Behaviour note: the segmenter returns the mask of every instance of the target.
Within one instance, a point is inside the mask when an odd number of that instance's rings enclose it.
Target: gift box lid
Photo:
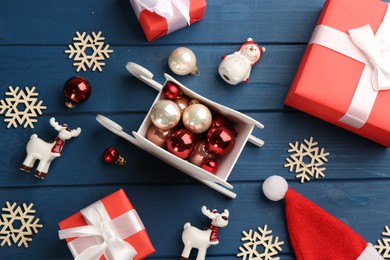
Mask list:
[[[104,206],[105,209],[110,218],[110,219],[114,220],[121,216],[125,213],[134,210],[134,208],[132,204],[126,195],[123,189],[121,189],[101,199],[100,200]],[[137,254],[134,258],[134,260],[143,259],[148,256],[155,252],[155,250],[142,223],[136,225],[141,225],[141,230],[126,238],[124,240],[137,250]],[[61,230],[84,226],[88,224],[87,223],[80,211],[65,219],[58,223]],[[77,237],[74,237],[65,239],[68,244],[77,239]],[[101,259],[105,259],[103,255]],[[137,216],[139,215],[135,213]]]
[[[364,68],[365,64],[328,48],[315,44],[309,44],[300,63],[294,79],[285,101],[285,104],[291,106],[351,131],[359,134],[384,145],[390,146],[390,118],[384,115],[384,111],[389,110],[390,95],[390,91],[381,91],[378,95],[370,115],[365,125],[360,128],[353,127],[339,121],[346,113],[350,105],[353,98]],[[317,25],[325,25],[345,33],[349,30],[369,24],[375,33],[380,25],[386,12],[388,4],[377,0],[363,0],[359,1],[347,0],[328,0],[325,4],[318,21]]]

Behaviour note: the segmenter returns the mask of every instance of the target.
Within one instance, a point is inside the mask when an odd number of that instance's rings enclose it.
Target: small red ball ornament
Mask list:
[[[177,130],[171,134],[167,141],[167,147],[168,151],[177,156],[180,158],[184,159],[188,157],[190,155],[194,148],[195,144],[195,140],[193,134],[189,131],[185,129],[180,129],[178,130]]]
[[[124,158],[120,156],[118,151],[117,149],[113,147],[109,147],[104,151],[103,156],[104,161],[108,163],[114,163],[121,166],[125,166],[127,162],[126,162]]]
[[[228,119],[220,114],[213,114],[213,118],[212,123],[210,127],[210,129],[223,126],[226,127],[228,127],[232,132],[233,130],[234,135],[237,136],[237,133],[235,129],[230,127],[232,124]]]
[[[226,127],[229,126],[229,123],[227,118],[219,114],[213,114],[212,122],[210,128],[210,129],[212,128],[224,126]]]
[[[235,132],[226,127],[223,126],[210,129],[207,134],[207,143],[209,150],[213,152],[218,155],[223,155],[228,153],[233,149],[235,142]]]
[[[179,87],[174,83],[170,81],[168,81],[163,88],[162,91],[163,94],[166,99],[173,100],[181,96],[181,91]]]
[[[216,173],[218,169],[218,165],[216,160],[212,158],[208,158],[203,162],[202,167],[203,169],[213,174],[215,174]]]
[[[69,78],[64,85],[64,93],[67,99],[66,103],[65,101],[65,106],[70,109],[75,108],[76,104],[81,103],[87,100],[89,97],[91,93],[91,87],[89,82],[84,78],[79,76],[74,76],[76,77]]]

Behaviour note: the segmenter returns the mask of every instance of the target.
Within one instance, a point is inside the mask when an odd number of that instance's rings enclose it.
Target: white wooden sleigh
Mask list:
[[[160,92],[151,107],[159,100],[164,99],[161,91],[166,82],[170,81],[176,83],[181,89],[184,94],[193,99],[197,99],[201,103],[205,105],[213,112],[219,113],[229,119],[232,123],[237,133],[235,145],[231,152],[218,158],[218,168],[217,173],[213,174],[195,165],[172,154],[166,150],[157,146],[145,137],[148,129],[151,124],[150,114],[151,108],[149,111],[137,132],[133,131],[131,135],[123,131],[123,129],[120,125],[101,115],[97,115],[96,120],[110,131],[162,160],[194,178],[219,192],[231,198],[235,198],[237,194],[232,191],[233,187],[227,180],[243,148],[248,141],[259,147],[263,146],[264,141],[252,135],[252,132],[255,127],[264,128],[262,124],[254,119],[234,110],[214,102],[192,91],[183,85],[168,74],[164,74],[166,81],[163,85],[153,80],[153,75],[150,71],[135,63],[129,62],[126,66],[127,70],[136,77],[148,85]]]

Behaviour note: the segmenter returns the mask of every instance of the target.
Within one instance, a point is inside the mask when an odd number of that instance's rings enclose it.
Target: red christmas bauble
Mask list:
[[[126,162],[124,158],[120,156],[120,155],[117,149],[113,147],[109,147],[104,151],[103,156],[104,161],[108,163],[114,163],[123,166],[127,163]]]
[[[116,148],[110,147],[104,151],[103,157],[105,162],[110,163],[114,162],[115,161],[119,158],[119,153]]]
[[[165,85],[162,90],[162,92],[166,99],[172,100],[178,98],[181,94],[180,88],[174,83],[170,81],[168,81]]]
[[[168,151],[177,156],[183,159],[187,158],[190,155],[194,148],[195,144],[195,140],[193,134],[189,131],[185,129],[181,129],[177,130],[171,134],[167,141],[167,147]]]
[[[222,126],[227,127],[234,132],[234,135],[237,136],[237,131],[236,133],[235,129],[230,127],[232,125],[230,121],[225,117],[220,114],[213,114],[213,118],[212,123],[210,127],[210,129],[217,127],[221,127]]]
[[[228,153],[233,149],[235,142],[235,132],[228,128],[223,126],[219,127],[218,127],[210,129],[207,134],[207,139],[206,139],[209,150],[213,152],[218,155],[223,155]]]
[[[216,160],[212,158],[208,158],[203,162],[202,167],[203,169],[213,174],[215,174],[218,169],[218,165]]]
[[[227,118],[219,114],[213,114],[212,122],[210,128],[210,129],[212,128],[224,126],[227,127],[229,126],[229,122]]]
[[[69,108],[69,109],[74,108],[76,104],[81,103],[87,100],[89,97],[91,93],[91,87],[89,82],[84,78],[79,76],[74,76],[76,77],[69,78],[64,85],[64,93],[67,99],[66,103],[65,101],[65,106]]]

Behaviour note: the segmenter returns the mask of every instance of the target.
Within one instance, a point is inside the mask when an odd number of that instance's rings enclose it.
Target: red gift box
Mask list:
[[[98,201],[59,223],[61,231],[59,230],[60,238],[65,238],[74,257],[81,254],[94,247],[102,247],[102,253],[95,255],[94,259],[113,259],[111,251],[119,251],[117,245],[119,243],[133,251],[132,254],[128,254],[124,251],[126,257],[120,259],[143,259],[156,252],[143,225],[131,203],[122,188],[108,196]],[[112,241],[113,236],[118,240],[113,242],[114,247],[110,248],[110,246],[103,248],[102,245],[109,244],[108,240]],[[92,233],[98,233],[98,235],[91,236],[88,232],[96,227],[98,231],[92,231]],[[135,254],[134,258],[130,257]],[[95,224],[94,228],[91,224]]]
[[[173,13],[173,17],[170,19],[165,18],[155,12],[150,11],[145,9],[142,5],[137,2],[140,0],[129,0],[136,14],[145,34],[148,41],[152,41],[166,35],[179,29],[189,25],[186,20],[183,16],[178,10],[171,2],[171,0],[166,1],[166,5],[172,5]],[[206,8],[206,0],[189,0],[189,11],[190,25],[200,20],[204,17],[204,13]]]
[[[346,41],[354,42],[354,29],[359,28],[366,32],[371,31],[372,37],[381,37],[378,28],[383,28],[384,20],[389,18],[388,4],[377,0],[327,0],[325,4],[310,42],[304,54],[284,104],[291,106],[384,145],[390,148],[390,118],[388,114],[390,107],[390,90],[373,90],[375,72],[376,68],[372,65],[360,47],[354,43],[345,43]],[[346,55],[342,51],[353,53]],[[363,38],[372,38],[363,36]]]

